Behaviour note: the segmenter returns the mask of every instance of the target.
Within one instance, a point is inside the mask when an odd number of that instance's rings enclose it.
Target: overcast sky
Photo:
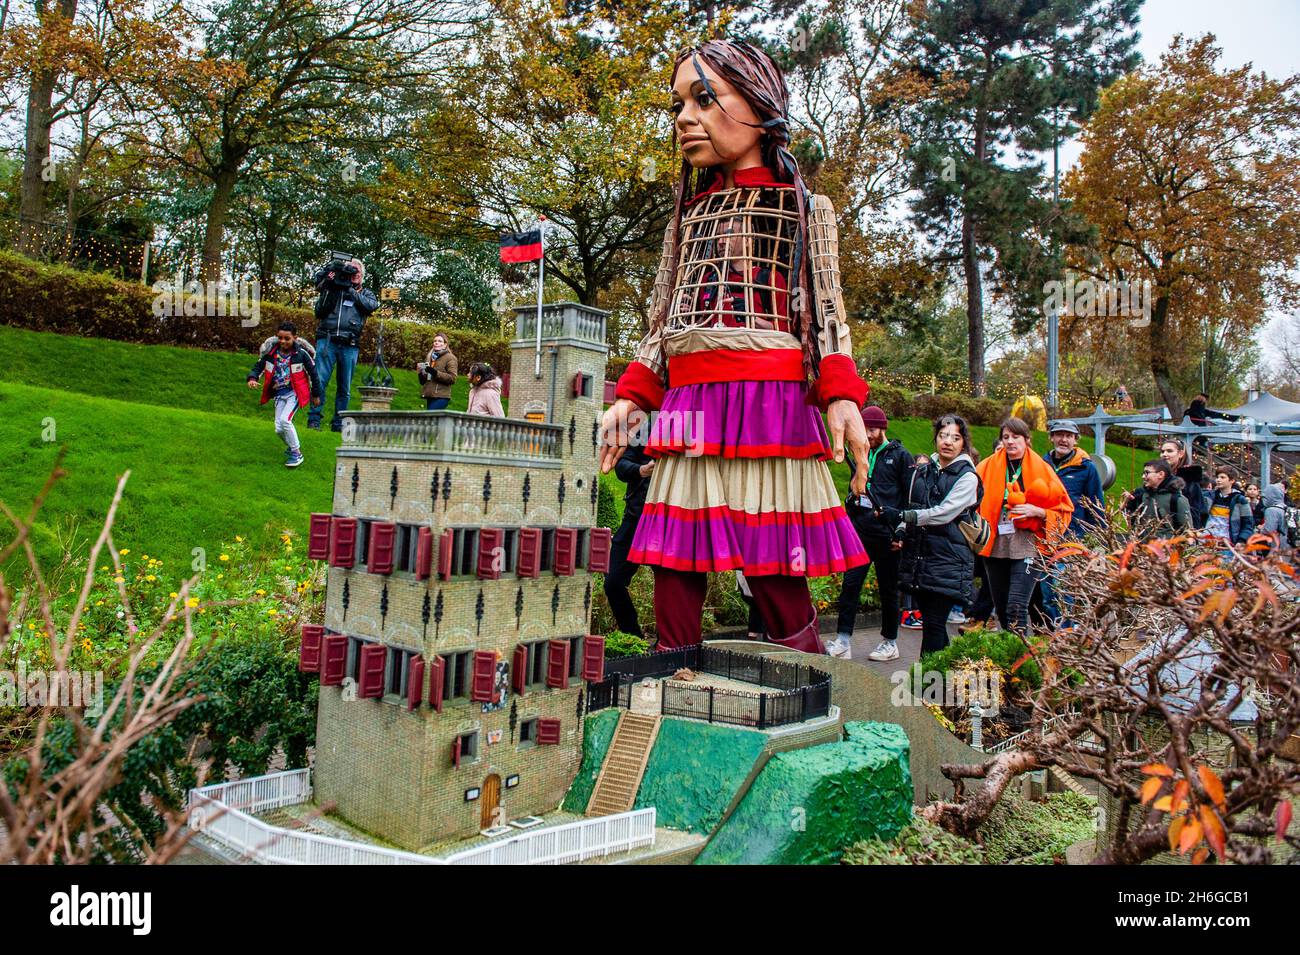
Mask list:
[[[1276,79],[1300,73],[1300,0],[1146,0],[1141,11],[1139,49],[1147,63],[1156,63],[1175,35],[1197,36],[1213,32],[1222,51],[1219,69],[1235,68],[1247,63]],[[1072,142],[1062,149],[1062,165],[1072,164],[1080,151]],[[1266,328],[1261,333],[1261,342],[1266,341],[1270,333]]]

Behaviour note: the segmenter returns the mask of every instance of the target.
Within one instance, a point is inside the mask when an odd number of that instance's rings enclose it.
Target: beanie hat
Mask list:
[[[887,429],[888,425],[888,421],[884,412],[880,407],[873,405],[868,405],[862,411],[862,416],[865,427],[872,428]]]

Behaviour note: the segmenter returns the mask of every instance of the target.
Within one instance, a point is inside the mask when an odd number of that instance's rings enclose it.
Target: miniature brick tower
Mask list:
[[[607,350],[606,313],[571,302],[543,307],[540,377],[535,375],[536,311],[523,306],[517,310],[507,419],[452,412],[356,411],[347,413],[337,460],[332,514],[312,514],[310,554],[329,563],[324,626],[304,626],[301,669],[321,674],[314,779],[315,799],[350,823],[403,848],[416,850],[557,808],[579,768],[586,682],[603,680],[603,638],[588,636],[594,572],[607,570],[611,531],[594,527],[598,496],[597,444]]]

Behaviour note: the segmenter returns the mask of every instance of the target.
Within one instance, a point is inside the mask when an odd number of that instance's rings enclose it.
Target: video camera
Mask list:
[[[352,263],[354,256],[349,253],[337,251],[330,251],[330,259],[324,267],[325,274],[321,283],[321,288],[330,287],[342,290],[352,288],[355,279],[359,272],[358,268]]]

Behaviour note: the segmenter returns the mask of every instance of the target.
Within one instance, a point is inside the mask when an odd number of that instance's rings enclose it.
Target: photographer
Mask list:
[[[332,373],[337,366],[335,409],[331,424],[332,431],[340,431],[342,427],[341,413],[348,409],[352,379],[358,358],[361,333],[365,320],[378,306],[377,297],[362,287],[366,269],[360,260],[336,257],[315,273],[313,283],[319,293],[315,309],[317,324],[316,333],[317,367],[322,393],[328,385]],[[311,407],[309,414],[309,427],[319,431],[324,408]]]

